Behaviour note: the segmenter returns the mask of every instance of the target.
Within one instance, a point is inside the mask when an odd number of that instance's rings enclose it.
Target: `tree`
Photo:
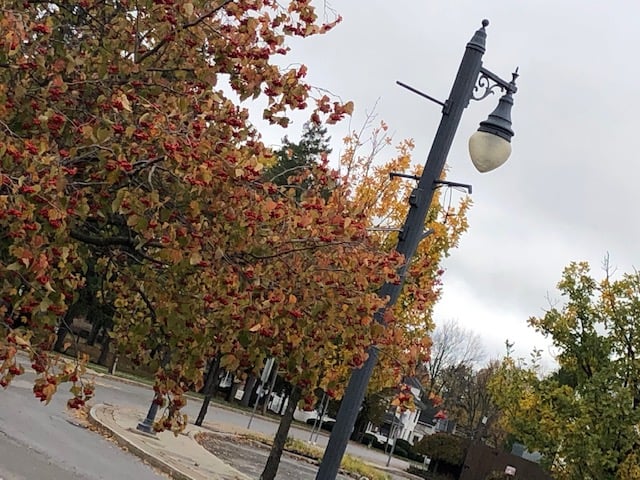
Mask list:
[[[424,333],[429,326],[429,314],[439,295],[439,279],[442,273],[437,264],[457,242],[458,237],[466,229],[465,212],[468,203],[462,202],[458,211],[447,206],[447,213],[455,218],[444,225],[439,224],[441,208],[436,202],[431,215],[431,224],[435,232],[430,242],[424,242],[412,266],[401,305],[392,311],[387,311],[385,328],[371,321],[374,310],[369,310],[367,320],[380,333],[377,338],[368,340],[359,332],[358,345],[365,348],[373,344],[380,350],[381,360],[370,386],[370,393],[397,386],[404,376],[412,374],[414,369],[428,354],[428,345]],[[345,151],[340,160],[340,173],[331,189],[314,175],[310,187],[320,189],[320,194],[330,202],[338,196],[357,214],[358,222],[369,231],[370,248],[380,252],[394,252],[390,245],[395,243],[395,234],[381,228],[385,223],[404,216],[408,207],[406,199],[409,190],[397,182],[390,182],[389,172],[405,172],[409,168],[412,143],[407,141],[399,143],[396,156],[379,167],[374,166],[374,160],[382,145],[387,144],[386,124],[372,131],[372,149],[368,155],[359,156],[361,134],[354,133],[345,139]],[[351,369],[360,367],[366,358],[366,352],[350,361],[331,361],[333,355],[343,355],[343,336],[333,348],[324,350],[326,362],[320,368],[317,386],[331,397],[340,397]],[[371,270],[370,292],[375,292],[384,281],[397,281],[397,268],[389,263],[375,275],[376,267]],[[364,262],[353,257],[354,262],[349,267],[359,271],[355,283],[348,280],[340,288],[351,285],[359,288],[363,281],[362,272],[372,266],[370,260]],[[402,409],[413,407],[412,397],[400,387],[391,403]],[[312,407],[314,398],[310,395],[304,400],[308,407]],[[349,269],[343,267],[342,282]],[[360,301],[357,311],[363,311],[363,306]]]
[[[455,371],[469,373],[474,369],[474,365],[483,359],[484,354],[479,336],[473,332],[464,328],[455,320],[448,320],[436,326],[431,339],[432,343],[430,359],[423,365],[421,370],[427,378],[425,389],[429,394],[441,396],[445,390],[450,389],[449,382],[456,379]]]
[[[332,102],[325,94],[315,98],[305,81],[306,67],[278,69],[273,58],[287,53],[287,37],[304,37],[330,30],[340,19],[320,25],[310,1],[226,0],[111,2],[84,0],[76,2],[3,2],[2,32],[7,32],[0,43],[0,236],[1,297],[0,384],[5,386],[22,371],[16,359],[17,350],[27,351],[37,375],[34,385],[35,396],[47,402],[62,383],[72,382],[70,406],[81,407],[94,390],[82,379],[82,362],[67,362],[48,355],[56,338],[54,332],[87,283],[90,260],[110,297],[96,300],[113,306],[114,334],[123,351],[138,363],[156,366],[155,401],[166,406],[156,428],[180,431],[187,421],[181,413],[187,389],[201,389],[205,359],[220,356],[220,366],[232,372],[261,369],[265,358],[276,357],[281,371],[309,405],[316,386],[338,393],[348,370],[361,366],[371,345],[378,345],[391,358],[415,365],[426,347],[425,338],[389,313],[386,329],[371,319],[384,304],[375,291],[385,281],[396,281],[401,258],[387,248],[390,238],[368,232],[382,205],[351,188],[353,176],[331,171],[323,160],[302,170],[280,186],[265,180],[262,172],[274,163],[273,152],[263,145],[241,102],[261,96],[266,100],[265,120],[287,127],[289,111],[313,105],[310,115],[312,124],[335,123],[353,111],[353,103]],[[442,209],[436,208],[430,221],[436,233],[425,245],[426,255],[412,265],[403,308],[397,317],[416,320],[409,312],[427,312],[438,294],[439,262],[466,226],[462,216],[440,226]],[[395,164],[408,165],[407,143]],[[367,176],[366,191],[385,180]]]
[[[640,422],[640,392],[638,381],[640,377],[637,360],[640,344],[640,277],[637,272],[622,275],[619,279],[613,279],[607,261],[604,279],[598,281],[592,277],[588,263],[572,263],[565,269],[558,287],[564,301],[548,310],[543,317],[532,317],[529,321],[534,328],[550,338],[558,352],[559,370],[551,375],[540,375],[538,353],[528,365],[507,355],[492,383],[492,393],[496,402],[503,411],[503,423],[512,433],[531,450],[537,450],[543,454],[543,461],[558,479],[576,479],[633,478],[639,467],[636,452],[640,444],[637,426]]]
[[[287,185],[289,176],[296,176],[303,170],[308,169],[315,164],[320,163],[332,152],[329,146],[330,139],[327,135],[327,131],[326,127],[308,121],[304,126],[301,138],[298,143],[293,143],[288,137],[284,137],[282,146],[274,152],[276,159],[276,163],[265,171],[264,175],[267,180],[279,185]],[[306,186],[302,184],[302,189]]]
[[[445,369],[441,374],[442,380],[446,387],[441,393],[442,403],[441,407],[447,411],[449,418],[455,420],[457,425],[460,429],[459,433],[465,433],[470,439],[480,439],[498,446],[504,442],[504,432],[499,431],[496,424],[500,414],[499,410],[492,400],[489,389],[489,384],[499,365],[495,360],[484,367],[479,369],[462,363]]]
[[[463,198],[455,207],[452,202],[442,205],[440,191],[436,193],[425,223],[425,229],[433,232],[420,243],[407,272],[402,293],[386,320],[387,342],[376,344],[380,354],[379,361],[369,384],[369,395],[390,387],[398,387],[403,377],[414,375],[416,367],[428,360],[431,343],[429,333],[433,328],[432,315],[434,306],[441,294],[443,270],[440,266],[441,262],[458,243],[461,236],[467,229],[466,213],[470,205],[468,198]],[[375,126],[373,116],[369,116],[361,131],[354,131],[344,139],[344,147],[339,164],[341,184],[351,185],[351,199],[361,208],[373,240],[382,251],[392,251],[397,243],[398,230],[405,218],[409,204],[408,200],[414,185],[392,175],[396,173],[408,175],[420,173],[412,163],[413,141],[409,139],[396,142],[393,155],[387,155],[385,150],[394,144],[388,133],[388,127],[384,121]],[[347,379],[349,371],[341,373]]]
[[[437,433],[425,436],[415,445],[414,450],[418,453],[430,457],[431,461],[429,465],[429,470],[433,472],[443,471],[446,473],[455,473],[455,477],[458,476],[464,461],[467,449],[469,446],[469,440],[446,433]]]
[[[2,160],[0,183],[2,333],[0,382],[4,385],[22,371],[15,359],[16,349],[28,351],[38,375],[36,395],[47,402],[62,382],[73,381],[74,407],[82,404],[93,389],[79,385],[81,366],[49,358],[53,332],[86,282],[87,259],[94,258],[97,275],[108,279],[110,292],[116,296],[114,319],[119,340],[139,362],[149,362],[162,345],[173,350],[171,365],[159,372],[160,394],[173,391],[180,405],[182,392],[193,382],[201,383],[202,356],[212,356],[218,348],[213,333],[239,330],[221,303],[237,293],[247,303],[252,295],[232,289],[245,267],[235,251],[255,229],[256,217],[275,213],[271,187],[258,183],[262,166],[269,164],[272,153],[260,142],[246,110],[228,98],[215,84],[225,80],[242,100],[263,95],[269,101],[263,116],[272,123],[287,126],[287,111],[315,102],[313,121],[336,122],[352,110],[350,104],[331,103],[326,95],[313,99],[304,79],[306,67],[279,70],[271,60],[287,52],[286,37],[312,35],[330,30],[337,22],[319,25],[312,7],[305,1],[282,6],[269,1],[197,1],[178,4],[148,0],[134,4],[86,0],[76,3],[4,2],[1,26],[6,35],[0,47],[0,153]],[[212,309],[228,322],[224,327],[199,316]],[[259,236],[242,251],[254,255],[264,238]],[[237,363],[228,357],[227,366]]]

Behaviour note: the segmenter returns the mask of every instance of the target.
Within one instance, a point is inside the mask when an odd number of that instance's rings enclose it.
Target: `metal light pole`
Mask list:
[[[138,423],[135,430],[151,435],[155,435],[155,431],[153,427],[160,405],[156,401],[155,395],[151,403],[148,411],[144,420]],[[161,362],[161,367],[164,368],[168,364],[170,357],[170,353],[167,349],[163,355]]]
[[[148,434],[155,435],[155,431],[153,427],[154,422],[158,412],[159,406],[154,399],[151,404],[146,416],[144,420],[138,423],[136,427],[137,430]]]
[[[470,150],[473,162],[480,171],[488,171],[505,162],[511,152],[510,140],[513,135],[511,128],[510,109],[513,103],[512,94],[516,92],[515,80],[517,73],[511,82],[507,82],[482,67],[482,57],[485,51],[486,30],[489,20],[483,20],[481,29],[477,30],[467,46],[448,100],[440,102],[405,85],[401,85],[443,106],[442,117],[421,176],[409,199],[410,208],[399,236],[397,251],[404,255],[405,263],[399,272],[401,281],[397,284],[385,283],[378,292],[380,297],[389,299],[386,308],[391,307],[399,297],[406,272],[419,243],[429,232],[424,232],[426,216],[436,188],[441,184],[460,185],[440,180],[453,139],[464,110],[472,99],[481,100],[498,88],[505,92],[497,107],[470,140]],[[373,347],[368,350],[369,357],[361,368],[353,371],[345,393],[317,475],[315,480],[335,480],[377,359],[378,351]],[[376,313],[375,320],[383,324],[384,308]],[[479,89],[486,89],[482,95],[473,96]]]

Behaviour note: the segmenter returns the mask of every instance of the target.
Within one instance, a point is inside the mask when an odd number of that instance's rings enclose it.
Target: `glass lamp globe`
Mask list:
[[[512,150],[511,143],[502,137],[495,134],[479,130],[472,135],[469,140],[469,151],[472,162],[478,171],[483,173],[491,171],[497,168],[506,162],[510,155]]]

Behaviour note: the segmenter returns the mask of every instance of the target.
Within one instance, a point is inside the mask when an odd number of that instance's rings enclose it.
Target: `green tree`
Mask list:
[[[631,472],[638,472],[638,457],[634,454],[640,446],[640,365],[637,360],[640,350],[640,277],[637,272],[623,275],[617,279],[612,278],[607,261],[605,277],[598,282],[591,274],[588,263],[572,263],[565,269],[558,287],[564,301],[541,317],[533,317],[528,321],[535,329],[551,339],[557,352],[558,371],[550,375],[540,375],[538,352],[528,364],[507,355],[491,384],[493,398],[502,410],[504,426],[531,450],[537,450],[543,454],[543,462],[559,480],[636,478]]]
[[[427,456],[431,459],[429,470],[435,472],[440,470],[453,471],[459,471],[464,462],[465,457],[469,442],[468,440],[448,433],[434,433],[436,434],[424,436],[414,447],[415,452]]]
[[[331,153],[330,144],[330,137],[327,137],[327,131],[326,127],[310,122],[304,124],[301,140],[297,143],[293,143],[286,135],[282,140],[283,144],[280,148],[274,151],[276,161],[272,167],[266,169],[264,176],[267,180],[278,185],[285,185],[289,183],[289,177],[294,176],[299,176],[302,171],[308,170],[313,166],[327,160],[327,155]],[[302,187],[307,186],[313,180],[309,178],[304,181]]]

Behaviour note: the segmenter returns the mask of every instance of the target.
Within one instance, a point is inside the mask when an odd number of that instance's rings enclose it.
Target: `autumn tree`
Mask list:
[[[146,0],[141,2],[84,0],[77,2],[2,2],[0,53],[0,283],[1,305],[0,384],[5,386],[22,371],[15,353],[26,351],[37,374],[33,392],[47,402],[61,383],[72,382],[72,406],[81,406],[94,390],[82,381],[82,364],[49,356],[57,328],[88,281],[88,264],[107,284],[96,301],[113,306],[114,331],[120,347],[137,362],[157,365],[155,401],[166,406],[157,428],[182,429],[186,420],[180,412],[186,390],[201,387],[205,359],[220,356],[220,365],[231,371],[261,368],[265,357],[277,357],[281,370],[307,404],[316,386],[339,393],[346,372],[363,364],[370,345],[381,347],[399,374],[398,362],[415,365],[427,345],[419,331],[439,293],[439,262],[466,227],[464,216],[437,204],[428,221],[435,233],[423,244],[424,251],[411,266],[402,308],[389,313],[386,329],[371,320],[384,301],[374,293],[384,281],[396,281],[401,258],[392,251],[393,235],[370,232],[375,222],[401,217],[407,189],[387,180],[388,172],[408,168],[410,141],[401,145],[398,158],[380,170],[356,156],[345,157],[346,170],[334,173],[322,162],[290,176],[287,185],[279,186],[264,179],[263,171],[274,164],[273,152],[263,145],[242,101],[262,97],[266,105],[262,116],[271,123],[287,127],[290,110],[309,108],[312,124],[335,123],[353,110],[353,103],[332,102],[326,95],[315,96],[305,81],[306,67],[278,69],[274,58],[288,53],[287,38],[327,32],[340,20],[321,24],[309,1],[232,0],[181,2]]]
[[[433,329],[433,309],[441,294],[443,270],[440,265],[442,260],[456,247],[461,236],[467,229],[466,213],[471,202],[466,196],[454,202],[451,196],[445,203],[441,191],[437,191],[425,222],[425,230],[432,232],[420,244],[407,271],[401,296],[392,310],[388,311],[389,317],[386,327],[388,342],[376,345],[380,352],[379,361],[369,385],[369,393],[373,394],[389,387],[397,387],[404,376],[414,375],[416,367],[428,359],[431,343],[429,334]],[[383,122],[376,124],[375,116],[369,116],[361,130],[351,132],[345,139],[339,166],[341,182],[352,185],[351,194],[354,203],[362,208],[368,230],[381,250],[393,251],[397,243],[398,235],[409,206],[408,199],[415,184],[394,174],[414,175],[419,174],[419,168],[413,158],[414,143],[409,139],[395,143],[388,133],[388,125]]]
[[[427,359],[429,343],[425,332],[431,328],[430,317],[433,306],[439,295],[441,271],[438,263],[457,243],[458,238],[466,228],[465,212],[469,202],[464,199],[457,208],[435,204],[430,216],[434,233],[430,243],[424,244],[410,269],[411,276],[401,306],[385,315],[385,327],[373,322],[372,314],[377,310],[368,311],[366,319],[378,333],[377,337],[366,337],[355,331],[359,347],[367,348],[372,345],[379,349],[381,361],[370,384],[370,393],[393,387],[396,396],[388,399],[386,407],[412,408],[413,398],[400,384],[403,377],[412,374],[416,365]],[[393,228],[386,228],[397,218],[403,217],[408,207],[407,197],[411,188],[391,179],[390,172],[405,173],[410,171],[412,143],[408,141],[401,142],[392,158],[378,166],[377,161],[382,149],[391,142],[386,133],[386,125],[382,124],[371,131],[370,142],[363,142],[361,133],[353,133],[345,139],[345,151],[341,157],[334,185],[326,189],[323,182],[311,182],[323,198],[330,192],[327,204],[338,197],[353,212],[357,212],[358,223],[367,230],[369,247],[381,252],[388,252],[393,256],[396,234]],[[319,365],[317,386],[331,397],[340,397],[351,369],[360,367],[366,358],[366,353],[349,361],[333,361],[334,356],[344,356],[343,339],[339,337],[335,345],[326,344],[321,352],[325,359],[324,364]],[[398,281],[396,264],[387,263],[383,269],[367,277],[361,275],[366,271],[377,271],[369,261],[363,263],[354,256],[349,268],[342,267],[342,279],[348,280],[339,287],[350,289],[347,285],[361,288],[366,277],[370,294],[376,291],[386,281]],[[355,283],[344,274],[352,269],[359,270]],[[314,307],[316,319],[322,311],[324,301]],[[276,439],[285,439],[286,429],[279,429]],[[313,398],[309,396],[305,403],[311,407]],[[358,305],[358,311],[363,311],[362,297]],[[327,298],[325,293],[330,307],[337,303]],[[305,291],[314,288],[312,284],[305,287]],[[339,308],[345,312],[346,304]],[[328,323],[322,322],[323,329]],[[368,151],[361,153],[368,146]]]
[[[97,274],[109,280],[120,341],[138,361],[148,361],[161,347],[172,350],[171,363],[160,375],[159,395],[171,391],[179,398],[189,382],[201,382],[200,359],[223,344],[234,350],[228,332],[236,334],[241,326],[209,322],[209,311],[225,321],[240,316],[231,297],[251,304],[251,293],[236,284],[248,277],[248,263],[235,249],[255,253],[265,238],[255,225],[264,214],[277,221],[277,203],[272,200],[273,188],[260,183],[260,169],[271,162],[272,153],[262,145],[245,108],[231,100],[216,83],[225,83],[242,99],[263,96],[268,104],[263,116],[270,122],[286,126],[288,110],[315,105],[314,121],[336,122],[351,109],[322,96],[314,100],[304,78],[307,68],[278,69],[272,59],[287,52],[286,38],[324,33],[336,23],[317,25],[313,7],[301,0],[284,6],[268,1],[223,1],[108,3],[84,0],[77,3],[3,2],[2,32],[6,32],[0,44],[0,118],[1,122],[0,247],[2,307],[1,381],[4,386],[21,370],[14,357],[17,349],[27,350],[37,372],[36,395],[47,401],[61,382],[78,380],[77,367],[49,357],[54,331],[85,283],[88,258],[93,258]],[[82,404],[92,389],[75,386],[74,406]],[[228,358],[227,366],[237,365],[238,359]]]
[[[371,344],[393,344],[404,350],[397,332],[371,321],[383,301],[374,292],[383,281],[394,280],[401,260],[396,253],[383,253],[367,231],[366,215],[354,203],[339,176],[320,163],[298,173],[282,188],[263,179],[262,170],[273,164],[273,156],[250,123],[248,111],[229,98],[215,83],[224,81],[242,100],[263,95],[267,102],[264,118],[286,127],[288,111],[314,102],[313,123],[336,122],[353,109],[322,96],[313,100],[304,79],[306,68],[279,70],[271,58],[286,53],[285,38],[327,32],[334,24],[317,25],[315,11],[305,0],[282,5],[267,1],[174,2],[108,3],[85,1],[75,4],[4,2],[0,94],[2,173],[0,202],[3,318],[2,385],[21,372],[16,360],[17,348],[27,351],[38,374],[33,390],[46,402],[62,382],[73,382],[71,406],[81,406],[93,390],[79,385],[81,368],[48,356],[54,339],[53,332],[86,282],[89,258],[113,297],[115,333],[122,348],[138,363],[157,364],[156,401],[167,406],[157,428],[183,429],[186,420],[180,413],[186,390],[201,387],[204,359],[220,356],[220,365],[231,371],[261,368],[264,357],[274,357],[298,396],[310,403],[309,394],[318,384],[327,391],[340,388],[342,370],[361,366]],[[311,177],[313,188],[299,189]]]
[[[533,317],[528,321],[535,329],[551,339],[557,352],[558,371],[544,376],[539,369],[539,355],[535,355],[532,362],[525,363],[507,355],[492,383],[492,392],[495,400],[502,410],[505,425],[529,450],[542,452],[544,463],[553,473],[555,479],[635,479],[639,468],[637,453],[640,443],[638,427],[640,423],[640,394],[637,358],[640,346],[640,277],[636,271],[614,279],[607,263],[604,278],[598,281],[591,275],[588,263],[573,263],[566,267],[558,287],[563,300],[552,307],[541,317]]]

